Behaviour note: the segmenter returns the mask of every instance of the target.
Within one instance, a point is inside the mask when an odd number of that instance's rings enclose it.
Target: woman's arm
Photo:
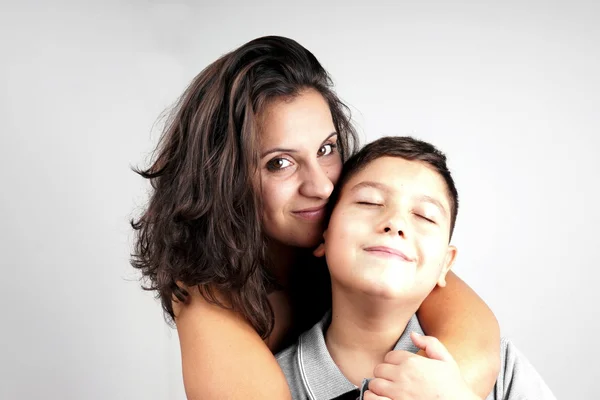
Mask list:
[[[191,291],[188,303],[184,305],[178,304],[176,311],[176,321],[181,349],[183,376],[186,395],[189,400],[208,399],[291,399],[291,395],[284,375],[273,355],[265,343],[248,322],[237,313],[209,303],[197,292]]]
[[[447,348],[458,364],[464,379],[474,393],[484,398],[490,393],[494,386],[500,366],[500,332],[498,323],[493,313],[481,298],[463,281],[451,271],[446,276],[447,287],[436,287],[424,301],[417,313],[420,322],[424,331],[428,335],[438,338]]]

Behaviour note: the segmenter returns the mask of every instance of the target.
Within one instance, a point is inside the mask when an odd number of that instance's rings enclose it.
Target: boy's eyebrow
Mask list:
[[[416,198],[418,201],[423,202],[427,202],[432,204],[439,208],[442,213],[446,216],[447,216],[447,211],[446,209],[440,201],[430,196],[426,195],[421,195]]]
[[[354,192],[362,188],[368,187],[369,188],[374,188],[381,191],[386,193],[390,193],[391,189],[386,185],[378,182],[370,181],[362,181],[354,186],[349,191]]]
[[[269,154],[278,152],[287,153],[295,153],[298,151],[293,149],[279,148],[273,148],[262,153],[260,157],[261,159],[265,157],[265,156]],[[321,144],[323,144],[332,137],[337,135],[339,133],[335,132],[332,132],[325,138]]]

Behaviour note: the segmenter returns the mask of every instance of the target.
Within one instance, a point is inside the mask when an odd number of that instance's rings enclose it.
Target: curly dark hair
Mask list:
[[[186,302],[189,294],[183,287],[198,287],[207,301],[239,311],[264,339],[271,333],[274,321],[273,312],[267,299],[269,270],[266,243],[261,224],[261,201],[253,186],[253,176],[258,167],[258,119],[268,103],[279,98],[292,98],[305,89],[313,89],[319,92],[328,103],[338,135],[338,145],[343,161],[358,148],[357,135],[351,123],[349,110],[333,92],[331,78],[312,53],[293,40],[283,37],[269,36],[253,40],[216,60],[197,75],[177,102],[158,144],[152,164],[147,170],[133,169],[151,182],[152,190],[147,207],[138,220],[132,220],[131,224],[136,233],[131,265],[142,272],[143,289],[156,291],[169,323],[175,320],[172,301]]]

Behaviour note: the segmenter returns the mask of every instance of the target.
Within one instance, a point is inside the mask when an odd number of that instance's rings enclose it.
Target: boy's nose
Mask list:
[[[384,228],[384,232],[387,233],[393,232],[395,235],[395,229],[393,229],[389,226],[387,226]],[[397,233],[399,236],[404,237],[404,231],[401,229],[397,231]]]
[[[398,235],[404,238],[406,236],[407,224],[403,214],[398,210],[394,210],[390,209],[382,225],[384,233],[389,234]]]

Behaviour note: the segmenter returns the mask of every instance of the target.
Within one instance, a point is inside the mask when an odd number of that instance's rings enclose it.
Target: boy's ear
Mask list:
[[[325,254],[325,246],[324,244],[327,232],[326,230],[323,234],[323,240],[319,245],[313,252],[313,255],[316,257],[323,257]]]
[[[437,283],[438,286],[442,287],[446,287],[446,276],[452,267],[455,261],[457,253],[457,249],[455,246],[449,245],[443,263],[442,269],[439,277]]]
[[[313,255],[316,257],[323,257],[325,254],[325,249],[324,242],[321,242],[318,247],[313,251]]]

